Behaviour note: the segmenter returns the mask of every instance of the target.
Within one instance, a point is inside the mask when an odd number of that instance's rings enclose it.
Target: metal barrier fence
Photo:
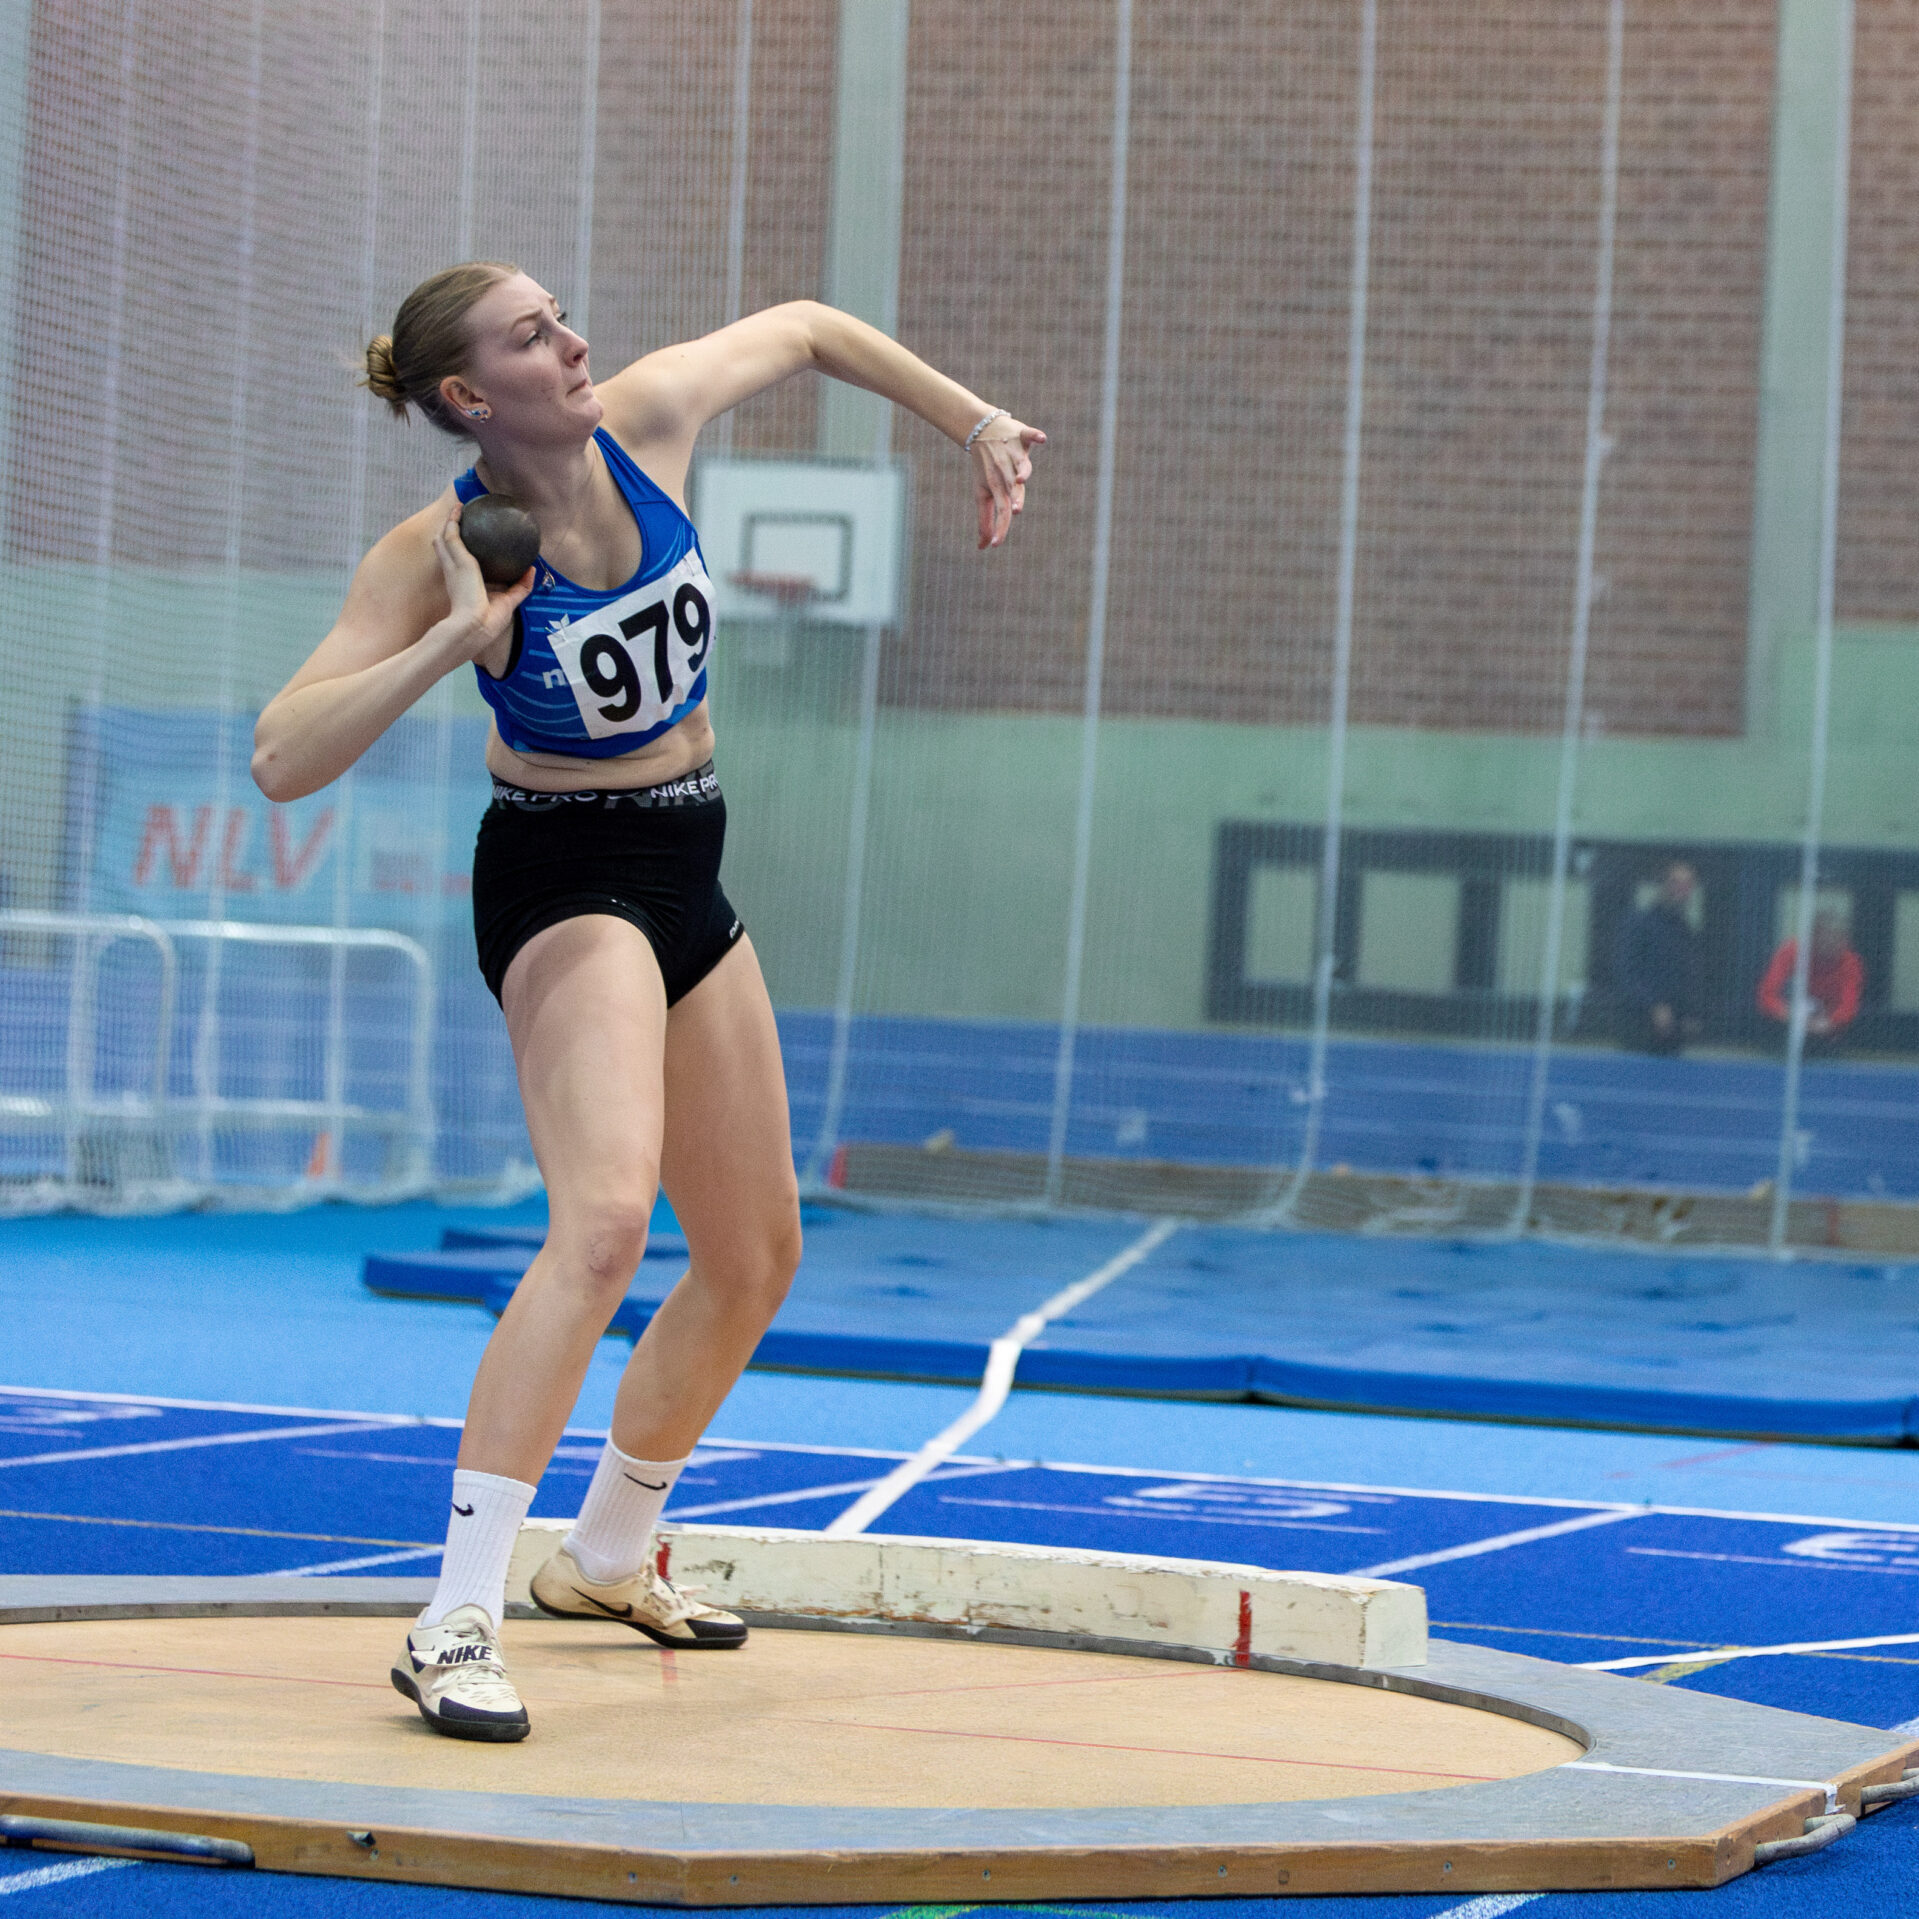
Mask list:
[[[367,1133],[388,1143],[380,1174],[359,1196],[397,1196],[425,1191],[432,1182],[436,1121],[430,1074],[436,995],[432,960],[420,942],[389,930],[194,920],[153,921],[139,916],[0,909],[0,935],[39,935],[72,942],[59,1085],[41,1088],[0,1085],[0,1127],[13,1137],[12,1163],[0,1179],[0,1210],[37,1209],[53,1201],[116,1188],[122,1204],[149,1204],[219,1184],[219,1135],[236,1129],[292,1135],[306,1157],[298,1197],[323,1197],[343,1190],[346,1136]],[[329,960],[319,1051],[317,1097],[227,1091],[217,1009],[226,957],[237,949],[317,949]],[[353,953],[391,953],[404,962],[411,980],[398,1105],[379,1105],[349,1097],[347,958]],[[158,965],[157,992],[101,996],[101,959],[115,943],[132,940],[152,948]],[[150,1041],[136,1049],[147,1065],[137,1085],[101,1088],[101,1036],[129,1023],[148,1026]],[[198,1018],[180,1022],[180,945],[203,944]],[[5,1071],[34,1063],[26,1048],[8,1047]]]

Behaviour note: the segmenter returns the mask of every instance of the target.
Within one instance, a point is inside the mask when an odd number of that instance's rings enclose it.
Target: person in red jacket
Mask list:
[[[1837,914],[1823,913],[1815,917],[1807,985],[1808,1007],[1805,1027],[1808,1050],[1833,1051],[1859,1010],[1865,976],[1864,963],[1850,947],[1847,922]],[[1758,987],[1757,1004],[1763,1013],[1789,1031],[1791,990],[1797,959],[1797,941],[1788,937],[1775,952]]]

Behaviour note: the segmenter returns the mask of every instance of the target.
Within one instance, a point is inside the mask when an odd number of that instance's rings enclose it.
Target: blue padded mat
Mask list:
[[[1019,1382],[1031,1386],[1172,1396],[1299,1401],[1345,1407],[1614,1426],[1899,1442],[1919,1439],[1919,1308],[1912,1265],[1773,1262],[1511,1244],[1416,1242],[1185,1227],[1144,1261],[1049,1328],[1020,1361]],[[1109,1260],[1138,1234],[1136,1222],[931,1220],[808,1207],[806,1254],[791,1297],[754,1358],[757,1366],[938,1381],[976,1381],[992,1340],[1039,1303]],[[463,1297],[502,1311],[530,1254],[522,1243],[490,1248],[368,1257],[366,1284],[403,1297]],[[676,1277],[671,1261],[647,1262],[613,1325],[636,1338]]]
[[[441,1238],[442,1251],[488,1252],[505,1249],[522,1250],[529,1257],[543,1245],[547,1235],[545,1226],[463,1227],[444,1228]],[[684,1237],[676,1233],[663,1233],[656,1230],[648,1237],[643,1256],[647,1260],[686,1260],[687,1246]]]

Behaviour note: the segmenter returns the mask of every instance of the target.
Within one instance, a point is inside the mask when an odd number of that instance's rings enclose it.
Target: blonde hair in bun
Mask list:
[[[441,270],[416,286],[400,305],[391,334],[381,334],[366,345],[361,384],[402,419],[413,406],[439,428],[457,437],[471,437],[465,421],[446,405],[439,389],[443,379],[463,372],[471,345],[467,322],[472,306],[494,286],[520,272],[515,264],[497,261],[471,261]]]
[[[364,373],[360,383],[377,398],[385,402],[396,416],[405,418],[409,398],[396,370],[391,335],[381,334],[367,344],[364,356]]]

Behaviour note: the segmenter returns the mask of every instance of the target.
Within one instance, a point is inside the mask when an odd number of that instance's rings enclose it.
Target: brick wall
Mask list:
[[[461,256],[513,258],[577,308],[585,8],[578,0],[511,17],[487,8],[474,44],[473,190],[461,193],[467,114],[465,11],[426,0],[388,0],[382,42],[372,0],[275,0],[267,8],[258,117],[249,117],[249,8],[239,0],[147,10],[138,19],[122,112],[123,8],[97,0],[57,0],[36,10],[14,416],[12,541],[22,556],[193,570],[222,565],[231,544],[247,567],[343,565],[390,523],[431,499],[471,450],[417,422],[400,428],[353,386],[359,348],[424,273]],[[667,23],[650,0],[604,0],[594,191],[592,332],[602,370],[723,320],[736,9],[730,0],[686,0]],[[749,306],[818,292],[831,165],[832,0],[787,0],[760,11],[745,294]],[[812,395],[800,386],[746,409],[742,440],[811,443]],[[248,140],[257,148],[249,248]]]
[[[460,9],[389,0],[383,115],[367,120],[372,0],[269,6],[252,261],[242,258],[249,11],[235,0],[157,11],[136,40],[120,320],[114,302],[121,9],[102,0],[54,0],[37,11],[13,487],[15,547],[27,556],[174,566],[339,564],[464,460],[430,429],[394,430],[349,385],[364,309],[384,321],[407,284],[457,250],[467,51]],[[1336,594],[1358,10],[1346,0],[1266,8],[1192,0],[1138,8],[1106,711],[1268,722],[1316,722],[1327,709]],[[1381,0],[1373,269],[1352,700],[1359,721],[1503,730],[1557,727],[1571,614],[1596,227],[1605,9],[1599,0]],[[1029,518],[1006,553],[978,557],[959,456],[909,421],[917,516],[911,614],[889,657],[888,699],[938,709],[1075,709],[1082,696],[1096,481],[1115,15],[1106,0],[915,0],[900,325],[909,345],[1052,434]],[[1740,726],[1774,31],[1773,0],[1634,0],[1628,14],[1616,297],[1591,705],[1615,732],[1723,734]],[[599,369],[723,318],[735,0],[605,0],[591,320]],[[1919,5],[1863,0],[1842,609],[1914,617],[1912,405]],[[584,7],[482,13],[470,250],[512,256],[572,296]],[[757,9],[745,286],[747,308],[819,291],[830,192],[833,0],[781,0]],[[742,411],[740,445],[803,451],[814,441],[815,396],[802,381]],[[118,430],[104,417],[117,353]],[[111,448],[111,534],[99,532]]]
[[[1919,135],[1919,6],[1912,0],[1857,0],[1845,393],[1836,602],[1841,619],[1919,621]]]
[[[1443,727],[1556,728],[1563,698],[1590,354],[1605,48],[1603,7],[1549,0],[1387,0],[1380,10],[1372,273],[1352,701],[1356,720]],[[1223,4],[1141,12],[1136,45],[1118,476],[1105,710],[1253,721],[1318,721],[1327,710],[1335,600],[1351,229],[1358,9],[1339,5],[1257,10]],[[967,5],[917,5],[902,330],[911,343],[1052,432],[1023,552],[980,566],[934,460],[923,471],[915,603],[892,683],[893,698],[941,706],[1075,705],[1082,686],[1105,249],[1111,9]],[[1615,731],[1724,733],[1740,724],[1772,66],[1772,7],[1764,0],[1686,7],[1635,5],[1626,50],[1610,426],[1617,442],[1603,493],[1591,704]]]

